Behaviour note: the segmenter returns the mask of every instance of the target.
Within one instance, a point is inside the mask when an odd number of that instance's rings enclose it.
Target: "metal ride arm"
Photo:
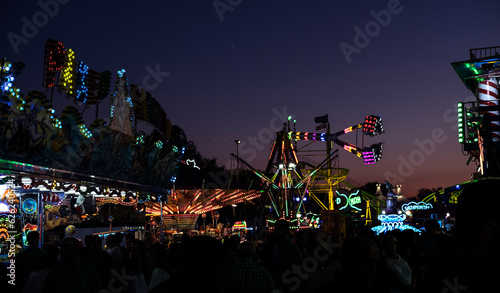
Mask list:
[[[320,169],[324,168],[331,158],[332,159],[333,159],[339,156],[336,154],[338,151],[339,150],[335,150],[335,151],[329,154],[328,155],[325,160],[324,160],[311,172],[305,177],[297,184],[296,184],[294,188],[298,189],[299,188],[307,181],[315,175]]]
[[[256,175],[264,181],[271,185],[274,188],[279,188],[274,182],[262,173],[253,167],[244,160],[238,157],[233,153],[231,153],[231,156],[240,161],[246,167],[250,170]]]
[[[342,135],[353,131],[357,129],[362,128],[365,135],[373,136],[384,133],[381,117],[370,115],[365,117],[365,122],[362,124],[360,123],[344,129],[333,134],[327,133],[293,132],[288,132],[289,139],[312,141],[331,141],[359,157],[363,158],[365,165],[372,164],[380,160],[382,153],[382,147],[383,143],[374,144],[369,147],[361,148],[341,140],[338,137]]]
[[[274,189],[279,189],[279,186],[277,185],[273,182],[275,178],[274,176],[272,180],[270,179],[262,173],[253,167],[248,163],[244,160],[240,158],[233,153],[231,153],[231,156],[242,163],[246,167],[250,170],[256,175],[264,182],[268,183],[268,188],[264,189],[266,190],[270,187]],[[274,197],[271,192],[267,192],[274,208],[274,210],[277,214],[278,218],[280,216],[278,212],[278,210],[276,206],[276,201]]]
[[[327,165],[330,160],[335,158],[338,157],[337,152],[338,154],[338,150],[334,150],[336,151],[330,153],[315,169],[302,179],[299,183],[295,185],[294,189],[298,189],[302,187],[305,182],[306,184],[303,194],[300,198],[300,201],[299,206],[297,210],[300,210],[306,191],[309,192],[310,197],[312,197],[318,204],[322,209],[326,209],[325,205],[309,190],[309,185],[311,181],[311,180],[316,173]]]

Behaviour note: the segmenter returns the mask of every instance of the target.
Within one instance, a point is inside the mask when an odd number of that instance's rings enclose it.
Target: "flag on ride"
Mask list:
[[[316,127],[316,130],[324,129],[328,127],[328,122],[323,122],[325,123],[322,123]]]
[[[328,121],[328,114],[325,114],[327,115],[315,117],[314,120],[315,118],[315,123],[327,123]]]
[[[328,127],[328,114],[325,114],[327,115],[315,117],[315,123],[319,123],[321,124],[317,126],[316,129],[317,130],[323,129]]]

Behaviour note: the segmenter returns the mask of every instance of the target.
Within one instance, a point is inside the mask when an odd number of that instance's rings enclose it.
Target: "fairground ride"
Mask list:
[[[270,202],[271,208],[274,218],[295,221],[307,213],[304,202],[309,198],[314,200],[322,210],[334,210],[334,189],[343,183],[351,188],[355,187],[345,182],[349,170],[344,168],[333,168],[332,163],[338,156],[338,150],[332,151],[332,143],[337,144],[345,150],[363,159],[365,165],[373,164],[379,161],[382,156],[383,143],[375,143],[368,147],[361,147],[341,140],[340,136],[362,128],[363,135],[374,136],[384,133],[381,117],[368,115],[363,123],[359,123],[334,133],[325,133],[299,132],[295,131],[295,121],[291,122],[291,116],[276,135],[276,139],[273,145],[266,169],[262,172],[256,169],[242,159],[231,153],[232,157],[239,161],[244,168],[251,171],[262,180],[264,190],[267,195],[266,199]],[[299,162],[297,155],[297,144],[298,140],[314,142],[327,142],[327,151],[326,156],[319,164],[312,164],[308,162]],[[362,196],[365,201],[377,201],[377,198],[363,191]],[[321,194],[327,194],[326,204],[316,195]]]
[[[494,47],[470,49],[470,59],[465,61],[455,62],[451,64],[459,77],[467,88],[475,95],[477,101],[466,101],[458,103],[458,137],[459,143],[463,146],[463,150],[469,156],[468,165],[471,161],[476,161],[479,165],[477,177],[500,177],[500,108],[498,95],[498,91],[500,76],[500,46]]]

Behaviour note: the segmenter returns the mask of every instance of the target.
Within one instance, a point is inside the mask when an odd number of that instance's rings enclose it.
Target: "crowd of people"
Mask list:
[[[495,208],[500,204],[500,181],[484,180],[467,188],[462,194],[457,209],[456,231],[450,234],[444,233],[437,221],[429,219],[425,224],[425,232],[419,234],[409,230],[402,231],[396,230],[384,235],[376,235],[368,228],[343,235],[327,234],[318,229],[295,231],[289,229],[289,222],[282,220],[277,221],[274,230],[266,234],[264,239],[249,239],[244,241],[237,235],[225,235],[222,240],[207,236],[190,237],[186,234],[165,243],[154,242],[148,235],[142,240],[135,239],[134,234],[111,233],[104,239],[96,235],[89,235],[81,240],[71,237],[64,238],[59,245],[45,245],[43,250],[38,248],[38,232],[28,233],[29,247],[16,255],[16,291],[21,292],[138,292],[285,292],[486,292],[495,286],[496,278],[500,273],[498,266],[500,259],[500,228]],[[482,205],[483,201],[488,201],[489,205]]]

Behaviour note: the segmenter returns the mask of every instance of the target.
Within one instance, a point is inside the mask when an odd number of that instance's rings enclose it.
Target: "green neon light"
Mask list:
[[[287,217],[289,213],[288,212],[288,201],[285,201],[285,207],[286,215]]]
[[[355,206],[355,204],[357,204],[361,203],[361,196],[358,196],[359,190],[358,190],[354,193],[352,193],[348,196],[337,191],[336,192],[338,195],[344,197],[346,200],[346,204],[338,210],[342,210],[348,207],[349,206],[353,209],[358,211],[362,211],[361,209]],[[340,198],[337,198],[336,201],[337,204],[340,204]]]
[[[31,168],[37,167],[39,167],[28,163],[19,162],[8,160],[0,159],[0,163],[1,162],[13,165],[18,165],[27,166]],[[45,167],[40,167],[43,168]]]

